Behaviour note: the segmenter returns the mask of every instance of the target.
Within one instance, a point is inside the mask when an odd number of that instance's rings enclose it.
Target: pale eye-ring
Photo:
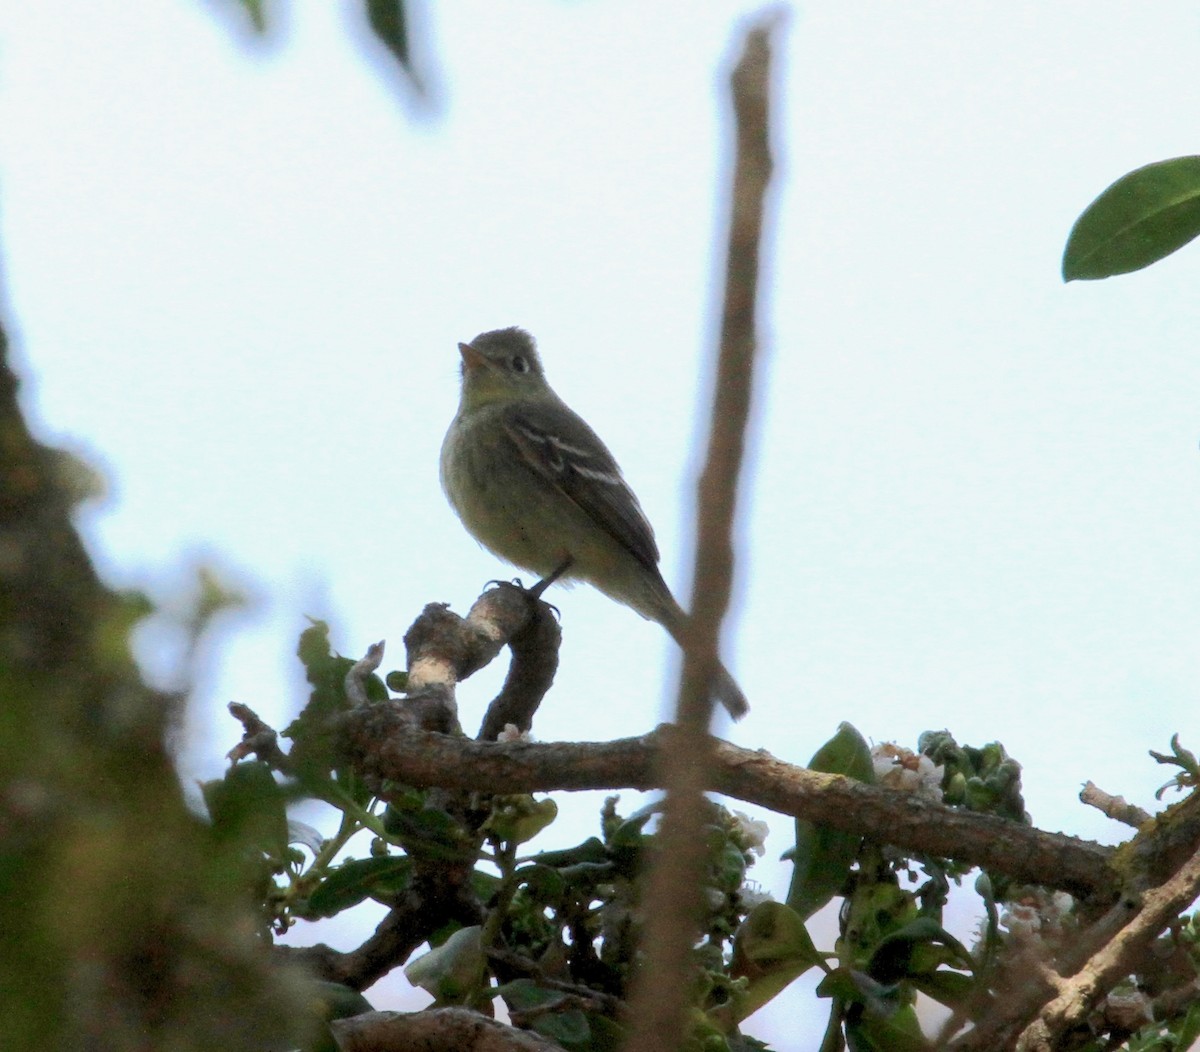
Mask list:
[[[510,360],[510,364],[513,371],[520,374],[526,373],[529,369],[529,365],[527,361],[523,356],[517,355]]]

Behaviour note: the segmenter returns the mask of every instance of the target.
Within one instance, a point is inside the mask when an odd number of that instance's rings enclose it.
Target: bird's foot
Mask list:
[[[574,558],[568,555],[565,560],[547,576],[527,590],[533,598],[540,599],[543,593],[569,570],[574,563]]]

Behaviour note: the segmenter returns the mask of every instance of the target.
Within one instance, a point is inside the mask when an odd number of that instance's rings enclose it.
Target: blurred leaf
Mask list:
[[[328,874],[310,895],[303,915],[308,919],[333,916],[371,896],[389,905],[407,887],[411,871],[411,860],[404,856],[385,856],[363,859],[351,859],[330,870]]]
[[[218,569],[209,565],[199,565],[196,570],[196,591],[193,608],[190,615],[193,629],[197,634],[205,629],[216,615],[226,611],[245,607],[249,601],[245,592],[233,584],[223,580]]]
[[[245,11],[255,31],[259,33],[265,32],[266,22],[263,0],[236,0]]]
[[[201,790],[212,821],[213,832],[221,839],[242,839],[272,859],[281,860],[285,857],[289,840],[285,790],[277,783],[268,765],[260,761],[244,761],[231,766],[222,779],[202,783]]]
[[[796,845],[788,854],[795,865],[786,903],[806,920],[842,889],[863,839],[860,835],[822,827],[805,820],[796,820]],[[870,784],[875,779],[869,746],[853,725],[843,722],[833,737],[816,752],[809,764],[811,770],[843,775]]]
[[[1176,251],[1200,234],[1200,156],[1184,156],[1147,165],[1120,178],[1100,194],[1077,220],[1069,234],[1061,270],[1065,281],[1098,279],[1139,270]]]
[[[312,687],[308,700],[300,713],[281,733],[295,743],[291,751],[291,760],[300,768],[300,777],[309,782],[327,777],[334,765],[332,740],[329,729],[330,717],[348,708],[344,687],[345,675],[353,665],[353,661],[333,655],[329,640],[329,625],[321,621],[314,621],[300,636],[297,653],[305,669],[306,679]]]
[[[725,1039],[729,1052],[770,1052],[770,1046],[762,1040],[741,1033],[734,1035],[728,1035]]]
[[[411,60],[404,0],[366,0],[366,9],[370,27],[376,36],[392,54],[410,77],[414,77]]]
[[[486,972],[481,937],[482,929],[478,924],[455,931],[442,945],[411,961],[403,971],[409,982],[424,989],[443,1004],[461,1004],[469,1001],[480,991]]]

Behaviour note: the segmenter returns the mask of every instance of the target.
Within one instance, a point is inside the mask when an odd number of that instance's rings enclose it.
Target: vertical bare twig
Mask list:
[[[717,669],[719,629],[730,599],[733,565],[731,531],[751,396],[758,280],[765,197],[772,169],[768,132],[771,35],[780,18],[773,13],[761,17],[746,33],[741,55],[731,77],[736,140],[721,336],[707,460],[698,485],[698,537],[691,612],[675,729],[662,752],[663,782],[668,792],[657,857],[646,894],[643,962],[632,1002],[633,1031],[625,1052],[673,1052],[681,1045],[687,1022],[687,993],[691,978],[690,952],[696,940],[702,907],[704,793],[714,747],[707,733],[713,709],[710,687]]]

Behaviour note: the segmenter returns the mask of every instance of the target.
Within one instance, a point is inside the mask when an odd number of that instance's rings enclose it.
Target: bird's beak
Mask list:
[[[474,373],[488,366],[488,359],[468,343],[459,342],[458,347],[462,360],[464,373]]]

